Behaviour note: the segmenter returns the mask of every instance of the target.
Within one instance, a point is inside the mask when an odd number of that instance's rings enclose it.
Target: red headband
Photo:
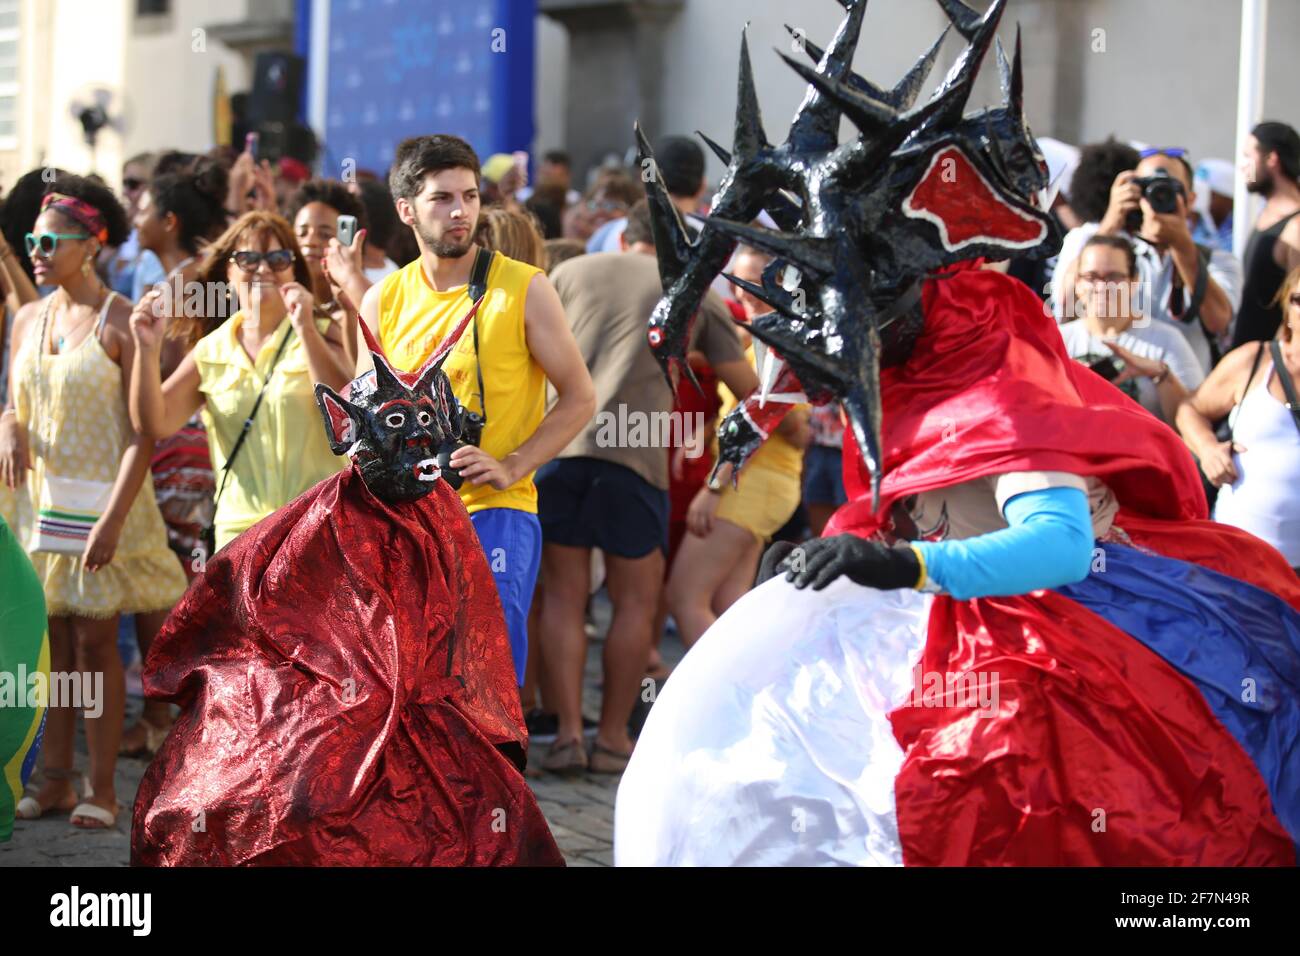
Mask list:
[[[107,243],[108,231],[102,214],[93,206],[77,198],[52,191],[44,196],[40,207],[42,212],[52,207],[73,219],[83,226],[88,232],[102,243]]]

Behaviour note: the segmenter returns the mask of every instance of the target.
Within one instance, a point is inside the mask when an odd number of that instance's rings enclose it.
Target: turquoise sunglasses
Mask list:
[[[58,247],[59,239],[84,239],[91,238],[86,234],[68,234],[47,232],[38,234],[28,232],[25,237],[25,243],[28,256],[35,254],[38,249],[42,257],[49,258],[53,256]]]

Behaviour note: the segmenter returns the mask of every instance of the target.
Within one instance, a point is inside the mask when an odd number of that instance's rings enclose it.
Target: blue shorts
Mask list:
[[[469,517],[478,535],[495,581],[505,617],[518,685],[523,685],[527,658],[527,623],[541,559],[541,530],[537,517],[533,514],[515,509],[491,508],[472,513]]]
[[[840,506],[846,503],[847,499],[842,480],[842,449],[826,446],[810,445],[805,452],[803,478],[803,503],[808,504],[818,504]]]
[[[544,540],[548,543],[588,549],[599,549],[614,556],[630,559],[645,557],[657,548],[667,552],[670,507],[668,491],[655,487],[631,469],[615,463],[587,457],[555,459],[538,470],[535,477],[539,498],[539,514]]]

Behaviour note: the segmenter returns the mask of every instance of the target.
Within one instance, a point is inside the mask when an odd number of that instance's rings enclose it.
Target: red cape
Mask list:
[[[506,754],[521,758],[527,743],[502,610],[481,545],[456,493],[442,481],[421,501],[394,507],[372,496],[354,466],[314,487],[245,533],[212,558],[152,644],[143,677],[146,697],[178,703],[182,713],[141,783],[133,815],[132,862],[147,865],[419,865],[562,864],[562,857],[519,769]]]
[[[1110,384],[1069,357],[1057,327],[1039,299],[1020,281],[989,270],[966,268],[926,283],[923,293],[925,329],[907,363],[881,372],[883,479],[881,489],[882,507],[871,506],[869,476],[849,429],[845,432],[844,475],[849,502],[834,515],[824,534],[849,532],[867,536],[880,528],[892,502],[917,493],[989,475],[1022,470],[1064,471],[1103,479],[1123,506],[1151,517],[1182,519],[1206,517],[1205,501],[1193,458],[1175,433]]]
[[[933,601],[920,671],[966,678],[988,671],[1002,680],[1002,706],[995,720],[970,720],[970,709],[916,708],[890,715],[906,757],[896,780],[900,835],[908,865],[1110,864],[1142,862],[1224,864],[1294,862],[1294,848],[1273,810],[1268,792],[1247,755],[1226,733],[1207,738],[1199,729],[1218,723],[1194,685],[1145,646],[1083,606],[1051,590],[1012,597],[958,601],[942,595]],[[926,330],[907,364],[882,372],[884,473],[880,509],[870,506],[868,473],[847,430],[844,470],[849,502],[835,514],[825,533],[872,534],[886,526],[889,505],[914,493],[1014,470],[1057,470],[1098,477],[1110,487],[1122,505],[1114,523],[1135,546],[1207,567],[1278,594],[1300,611],[1300,585],[1278,551],[1240,530],[1208,521],[1195,463],[1176,434],[1104,380],[1068,357],[1058,330],[1033,292],[1014,279],[989,271],[967,270],[927,284],[924,293]],[[1107,841],[1093,830],[1096,808],[1144,807],[1143,815],[1117,814]]]

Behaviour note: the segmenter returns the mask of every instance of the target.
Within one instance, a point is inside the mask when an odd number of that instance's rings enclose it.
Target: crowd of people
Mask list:
[[[1254,128],[1240,162],[1249,190],[1266,200],[1241,261],[1232,253],[1231,167],[1219,159],[1195,165],[1185,148],[1137,146],[1110,140],[1085,147],[1062,163],[1070,187],[1058,194],[1055,211],[1067,233],[1042,294],[1049,299],[1070,355],[1102,374],[1179,433],[1197,460],[1214,519],[1243,528],[1278,548],[1293,567],[1300,567],[1300,503],[1286,488],[1300,473],[1300,409],[1294,400],[1297,366],[1292,338],[1300,317],[1300,136],[1287,124],[1265,121]]]
[[[631,755],[648,685],[668,675],[659,643],[671,633],[688,649],[752,585],[766,545],[817,536],[846,497],[840,468],[845,423],[836,406],[812,407],[795,395],[791,410],[733,483],[728,464],[715,469],[712,436],[721,417],[761,386],[773,359],[743,329],[768,306],[722,280],[702,303],[688,354],[695,381],[667,382],[646,344],[646,320],[663,291],[641,177],[617,166],[597,169],[579,194],[565,153],[545,153],[530,184],[525,164],[504,153],[481,160],[460,138],[434,134],[403,142],[386,177],[360,170],[348,181],[307,178],[295,164],[258,163],[250,153],[135,155],[123,166],[120,194],[96,177],[40,168],[18,179],[0,209],[0,279],[5,301],[0,369],[0,515],[30,555],[47,597],[52,670],[104,673],[105,707],[84,719],[90,766],[84,794],[74,768],[75,710],[52,705],[45,732],[42,785],[19,805],[20,818],[65,810],[77,827],[113,827],[119,810],[113,780],[118,755],[152,755],[172,720],[168,705],[147,702],[138,723],[124,729],[126,677],[118,647],[120,620],[130,620],[141,657],[207,556],[346,465],[322,430],[315,386],[340,390],[370,366],[369,337],[402,372],[420,368],[471,308],[471,285],[485,290],[472,326],[443,364],[454,391],[480,431],[447,460],[496,580],[529,731],[549,744],[544,771],[621,773]],[[1218,160],[1195,165],[1185,149],[1108,142],[1047,150],[1060,188],[1053,207],[1065,239],[1054,261],[989,263],[1027,280],[1057,319],[1066,349],[1179,433],[1198,460],[1215,518],[1262,537],[1300,570],[1300,499],[1288,491],[1300,472],[1300,138],[1289,125],[1260,123],[1242,160],[1250,189],[1266,200],[1242,262],[1231,253],[1231,171]],[[704,152],[690,139],[669,136],[655,146],[656,172],[689,228],[708,200]],[[581,702],[592,595],[603,583],[613,611],[604,643],[601,711],[592,727]],[[771,257],[741,245],[726,271],[757,284]],[[354,221],[355,235],[340,237],[340,217]]]

